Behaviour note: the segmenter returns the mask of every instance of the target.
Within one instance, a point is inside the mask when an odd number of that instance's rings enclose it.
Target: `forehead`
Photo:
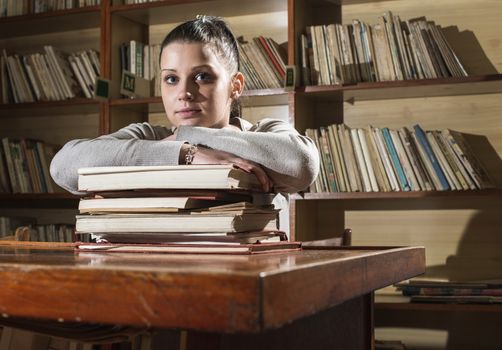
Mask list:
[[[216,69],[223,68],[223,66],[217,56],[211,48],[209,44],[202,43],[182,42],[174,42],[169,44],[163,49],[161,57],[161,69],[179,70],[179,69],[195,67],[203,65],[208,65]]]

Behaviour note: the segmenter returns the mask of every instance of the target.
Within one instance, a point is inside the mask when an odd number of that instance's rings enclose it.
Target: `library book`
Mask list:
[[[261,186],[255,175],[241,170],[230,164],[221,165],[183,165],[161,166],[124,166],[83,168],[79,169],[78,186],[79,191],[90,192],[114,191],[144,189],[218,189],[222,190],[241,189],[260,191]]]

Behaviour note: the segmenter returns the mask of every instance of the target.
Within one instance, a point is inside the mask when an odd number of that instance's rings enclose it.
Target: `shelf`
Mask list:
[[[312,200],[340,200],[385,199],[398,199],[437,198],[452,197],[456,198],[465,197],[476,197],[483,196],[481,197],[494,196],[502,196],[502,189],[485,189],[481,190],[451,191],[425,191],[379,192],[348,192],[326,193],[305,193],[302,195],[297,195],[295,199]]]
[[[100,28],[101,6],[90,6],[81,8],[56,11],[25,15],[4,17],[0,18],[0,38],[16,37],[30,35],[37,35],[46,33],[95,28]]]
[[[381,303],[375,302],[375,310],[390,311],[388,310],[403,311],[433,311],[456,312],[471,312],[494,313],[498,313],[502,312],[502,304],[469,304],[439,303],[425,303],[387,302]]]
[[[345,101],[350,103],[356,101],[373,100],[396,99],[424,97],[468,95],[498,93],[502,93],[502,74],[492,74],[490,75],[480,75],[457,78],[448,78],[394,81],[384,82],[364,82],[350,85],[332,86],[308,86],[298,89],[298,92],[322,99],[328,99],[332,98],[334,94],[343,92]]]
[[[267,13],[281,11],[287,11],[287,1],[281,0],[263,0],[259,1],[253,0],[243,0],[239,1],[239,6],[235,7],[235,0],[219,0],[215,1],[205,0],[191,0],[187,1],[179,0],[172,0],[140,4],[111,6],[111,13],[116,14],[142,24],[151,25],[170,23],[178,23],[193,19],[196,14],[214,15],[221,17],[228,17],[261,13]]]
[[[288,99],[289,93],[284,89],[266,89],[262,90],[254,90],[244,91],[244,92],[240,99],[241,104],[243,107],[250,106],[263,106],[284,105],[288,104]],[[162,100],[160,96],[153,96],[155,97],[139,98],[132,98],[130,99],[126,98],[110,100],[110,106],[121,107],[125,107],[129,109],[146,112],[146,111],[153,112],[163,112]]]
[[[23,103],[0,104],[0,118],[4,116],[9,118],[13,113],[17,116],[29,116],[52,115],[77,114],[99,113],[100,102],[93,99],[76,98],[72,99],[57,101],[37,102]]]
[[[14,194],[10,193],[0,193],[0,207],[9,208],[65,208],[76,209],[78,205],[79,197],[69,193],[66,192],[62,193],[18,193]]]

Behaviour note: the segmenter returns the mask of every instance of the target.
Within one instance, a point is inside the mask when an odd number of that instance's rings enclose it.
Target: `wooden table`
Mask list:
[[[15,245],[0,243],[0,323],[7,325],[75,338],[95,340],[137,329],[190,329],[187,347],[250,349],[254,348],[289,349],[371,349],[373,340],[372,307],[374,290],[404,279],[423,273],[425,269],[425,256],[423,247],[394,248],[390,247],[311,248],[296,252],[253,255],[201,255],[98,253],[75,253],[70,245]]]

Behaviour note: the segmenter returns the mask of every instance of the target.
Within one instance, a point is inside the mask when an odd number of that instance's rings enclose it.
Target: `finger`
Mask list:
[[[233,159],[233,163],[244,171],[252,173],[256,176],[261,185],[264,192],[269,192],[272,187],[271,182],[268,176],[260,165],[251,161],[250,161],[237,157]]]
[[[262,186],[263,191],[265,192],[269,192],[270,190],[270,183],[268,177],[262,168],[258,166],[256,166],[252,168],[251,171],[258,179]]]

